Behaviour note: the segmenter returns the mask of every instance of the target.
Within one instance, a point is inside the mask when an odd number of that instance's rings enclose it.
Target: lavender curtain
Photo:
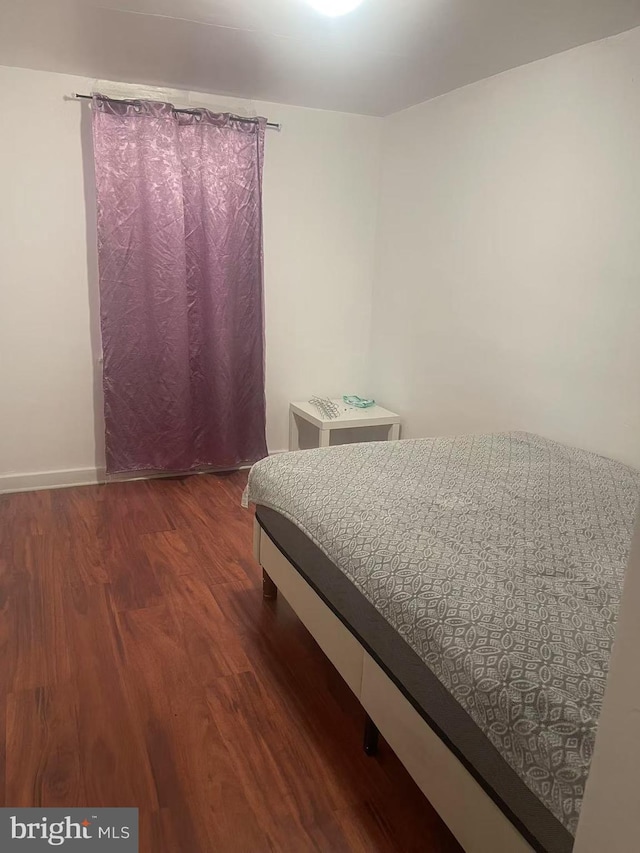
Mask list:
[[[153,471],[184,471],[209,467],[224,468],[253,462],[266,455],[263,347],[262,246],[261,190],[265,119],[252,123],[204,111],[193,114],[176,113],[170,104],[147,102],[124,103],[93,98],[93,134],[98,206],[98,242],[107,472]]]

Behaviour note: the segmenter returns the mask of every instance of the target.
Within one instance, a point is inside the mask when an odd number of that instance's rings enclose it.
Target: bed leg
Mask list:
[[[371,718],[367,715],[366,717],[364,731],[364,741],[363,745],[364,751],[368,756],[376,756],[378,749],[378,741],[379,731]]]
[[[263,570],[263,599],[268,600],[272,600],[277,598],[277,594],[278,590],[276,585],[264,569]]]

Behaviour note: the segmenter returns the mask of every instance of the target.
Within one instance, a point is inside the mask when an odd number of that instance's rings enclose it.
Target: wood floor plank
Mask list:
[[[79,584],[65,589],[65,608],[67,613],[69,642],[72,649],[72,674],[78,689],[79,701],[77,716],[83,780],[88,805],[114,805],[134,807],[148,803],[154,810],[158,807],[153,776],[148,759],[144,735],[133,705],[126,657],[118,617],[112,602],[108,585],[85,587]]]
[[[295,806],[295,790],[282,772],[280,757],[281,748],[276,725],[264,725],[266,715],[258,703],[250,701],[251,695],[257,693],[256,677],[250,672],[218,679],[207,687],[206,693],[208,704],[242,786],[262,826],[278,851],[290,844],[290,849],[306,849],[313,844],[304,824],[303,817]],[[314,796],[321,797],[321,792],[314,792]]]
[[[54,517],[52,505],[52,491],[48,490],[33,492],[26,492],[5,496],[0,496],[0,533],[3,529],[6,534],[15,541],[15,537],[21,537],[39,535],[52,531],[54,527]]]
[[[162,592],[151,562],[141,542],[142,537],[130,536],[114,529],[101,532],[99,539],[100,557],[103,569],[109,581],[111,600],[118,611],[131,610],[155,606],[162,603]]]
[[[196,575],[190,574],[172,578],[166,575],[162,582],[163,590],[170,609],[181,632],[182,643],[193,668],[198,672],[202,684],[219,676],[251,670],[251,665],[244,647],[238,642],[232,626],[219,607],[207,583]]]
[[[82,805],[84,800],[77,721],[78,697],[75,685],[68,683],[18,692],[8,696],[6,727],[7,749],[6,772],[6,801],[17,807],[39,806],[48,807],[70,807]]]
[[[367,853],[371,850],[382,851],[394,851],[397,847],[393,840],[382,830],[375,819],[373,819],[366,803],[347,804],[336,812],[335,817],[341,827],[345,841],[339,846],[332,848],[347,853]]]
[[[137,480],[126,482],[113,482],[102,488],[108,491],[100,505],[102,523],[126,540],[141,534],[173,529],[174,525],[165,508],[157,498],[155,480]]]
[[[22,558],[13,563],[13,582],[7,613],[7,665],[11,674],[8,686],[9,693],[70,681],[70,659],[63,594],[63,568],[67,559],[67,542],[50,532],[42,535],[30,535],[21,540],[22,548],[15,547],[14,552],[21,550]]]
[[[158,579],[193,574],[199,575],[210,584],[218,584],[237,579],[247,581],[245,570],[236,567],[236,561],[226,558],[221,548],[215,530],[196,530],[180,528],[174,530],[145,534],[139,537],[140,543]]]
[[[283,599],[267,603],[261,597],[261,573],[252,556],[252,513],[240,507],[246,471],[12,495],[0,498],[0,740],[0,805],[133,806],[140,808],[140,853],[308,853],[359,853],[456,853],[455,842],[384,742],[377,759],[366,758],[361,748],[363,709]]]
[[[9,639],[10,624],[14,598],[13,594],[16,581],[10,570],[8,560],[3,557],[0,550],[0,660],[2,664],[0,668],[0,805],[6,801],[5,775],[6,765],[6,707],[10,677],[15,665],[9,655],[10,646]],[[3,527],[0,523],[0,546],[2,545],[1,536]],[[1,514],[2,506],[0,503],[0,522],[2,518]]]
[[[238,638],[250,638],[246,641],[250,648],[251,642],[257,642],[261,634],[267,631],[277,617],[277,610],[264,601],[262,593],[262,578],[254,573],[253,579],[247,578],[241,581],[234,581],[218,584],[208,583],[212,594],[226,619],[232,626]]]
[[[103,499],[106,495],[105,486],[87,486],[82,488],[72,489],[60,489],[52,492],[52,502],[57,534],[60,538],[64,538],[69,542],[68,561],[64,568],[65,580],[73,582],[79,580],[88,585],[96,583],[109,583],[109,577],[105,568],[100,536]]]
[[[197,669],[190,669],[187,649],[183,649],[168,608],[158,607],[123,614],[124,640],[135,685],[137,707],[146,735],[148,754],[156,782],[159,806],[170,809],[167,819],[175,825],[181,837],[187,831],[192,833],[192,850],[233,849],[232,843],[240,850],[264,850],[266,834],[259,824],[252,806],[246,797],[204,695]]]
[[[242,530],[235,533],[220,522],[215,525],[204,526],[198,522],[194,524],[193,532],[198,544],[198,549],[202,556],[202,566],[208,580],[213,583],[220,583],[237,581],[241,583],[246,582],[253,574],[246,561],[238,552],[236,543],[246,535],[251,539],[251,532]]]
[[[189,530],[181,530],[176,529],[154,533],[144,534],[139,537],[140,544],[152,567],[156,578],[160,579],[167,576],[171,578],[199,572],[203,569],[203,563],[198,547],[198,538]]]

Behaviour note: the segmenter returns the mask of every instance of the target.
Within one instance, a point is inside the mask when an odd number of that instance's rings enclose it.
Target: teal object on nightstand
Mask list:
[[[354,395],[344,395],[342,399],[347,404],[354,407],[363,409],[364,408],[368,408],[375,405],[375,400],[371,399],[363,399],[358,396]]]

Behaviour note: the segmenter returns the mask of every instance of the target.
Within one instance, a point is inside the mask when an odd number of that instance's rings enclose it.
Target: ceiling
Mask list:
[[[382,116],[502,71],[640,25],[640,0],[365,0],[360,8],[343,17],[327,18],[312,9],[304,0],[0,0],[0,64],[77,74],[94,78],[133,82]]]

